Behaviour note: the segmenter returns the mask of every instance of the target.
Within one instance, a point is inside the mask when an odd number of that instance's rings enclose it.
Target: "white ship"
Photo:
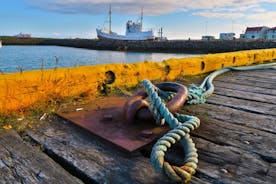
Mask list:
[[[121,35],[111,31],[111,7],[110,5],[109,14],[109,30],[108,30],[104,28],[100,29],[96,29],[98,38],[102,40],[154,40],[155,38],[154,34],[152,30],[148,31],[142,31],[143,12],[143,9],[141,13],[140,21],[135,22],[131,21],[128,21],[126,24],[126,33],[125,35]]]
[[[0,40],[0,48],[2,48],[2,40]]]

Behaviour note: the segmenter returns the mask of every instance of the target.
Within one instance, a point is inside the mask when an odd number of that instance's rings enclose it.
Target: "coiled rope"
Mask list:
[[[173,92],[166,92],[161,90],[155,86],[148,80],[144,80],[142,83],[148,95],[149,99],[149,109],[152,114],[158,125],[163,125],[166,123],[170,126],[171,130],[158,140],[153,147],[151,154],[151,162],[153,166],[157,171],[165,173],[171,179],[176,182],[188,182],[196,171],[197,167],[198,159],[197,148],[196,150],[195,145],[190,137],[190,132],[195,129],[200,125],[200,121],[197,117],[181,114],[175,113],[173,114],[169,112],[164,103],[168,101],[173,97]],[[220,70],[214,72],[207,76],[199,86],[191,85],[188,90],[189,94],[186,104],[198,104],[206,102],[206,99],[214,92],[214,88],[213,81],[215,77],[226,72],[231,71],[240,71],[264,69],[276,69],[276,63],[272,63],[266,64],[252,66],[238,67],[227,67]],[[185,153],[184,166],[174,166],[169,163],[165,160],[165,154],[170,147],[178,141],[180,142],[184,149]]]

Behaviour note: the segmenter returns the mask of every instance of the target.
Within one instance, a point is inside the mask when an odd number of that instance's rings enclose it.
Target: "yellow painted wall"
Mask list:
[[[130,87],[137,84],[146,78],[152,80],[172,80],[184,75],[195,75],[212,71],[228,66],[237,66],[248,65],[256,63],[262,63],[276,58],[276,49],[266,49],[264,50],[258,50],[244,51],[206,55],[201,57],[187,58],[182,58],[178,59],[174,58],[161,62],[150,62],[150,61],[131,64],[106,64],[91,66],[84,66],[72,68],[59,68],[55,70],[31,71],[24,71],[20,73],[0,74],[0,113],[8,113],[12,111],[23,109],[38,102],[44,102],[49,100],[83,94],[95,96],[105,80],[107,71],[112,71],[115,75],[116,79],[112,86],[121,86]]]

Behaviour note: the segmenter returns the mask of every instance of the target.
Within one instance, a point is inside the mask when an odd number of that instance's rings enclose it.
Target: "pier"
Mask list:
[[[205,104],[190,106],[184,106],[181,111],[183,114],[195,115],[201,119],[201,126],[191,134],[199,153],[199,166],[196,173],[190,182],[194,184],[213,183],[274,183],[276,167],[275,163],[276,159],[276,102],[276,79],[275,70],[259,70],[261,71],[230,72],[215,79],[215,91]],[[19,134],[13,130],[0,130],[0,177],[2,182],[14,181],[26,183],[39,183],[43,182],[58,183],[172,183],[163,175],[154,171],[150,164],[149,157],[151,145],[133,155],[129,155],[106,143],[82,129],[60,118],[55,116],[45,121],[43,125],[29,129]],[[182,162],[183,152],[181,148],[177,146],[168,154],[168,159],[177,164]]]
[[[0,47],[0,184],[276,184],[276,18],[276,1],[177,1],[133,1],[51,0],[43,1],[25,0],[0,1],[1,12]]]
[[[261,49],[276,48],[276,42],[274,41],[257,40],[253,41],[243,40],[212,40],[208,41],[202,40],[178,40],[156,41],[103,41],[95,39],[59,39],[37,38],[29,38],[29,39],[9,37],[0,37],[3,41],[3,45],[45,45],[66,46],[71,47],[91,49],[98,50],[133,51],[150,52],[168,52],[175,53],[179,52],[186,53],[216,53],[237,51],[244,50]]]

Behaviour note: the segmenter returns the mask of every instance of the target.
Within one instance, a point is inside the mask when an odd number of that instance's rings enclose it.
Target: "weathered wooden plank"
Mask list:
[[[189,113],[194,115],[198,113],[198,116],[201,120],[201,126],[197,130],[193,132],[193,134],[216,143],[217,144],[226,145],[230,145],[239,148],[247,150],[251,152],[256,153],[269,160],[276,162],[276,147],[272,146],[276,144],[276,132],[272,133],[266,132],[260,130],[247,127],[235,124],[226,123],[222,120],[220,121],[209,116],[210,109],[207,109],[203,114],[196,108],[192,108],[188,107],[184,109]],[[241,114],[237,111],[232,114],[233,118]],[[276,121],[271,122],[272,126],[276,126]],[[242,120],[246,122],[246,119]],[[201,106],[204,107],[205,104]]]
[[[92,180],[100,183],[105,182],[110,183],[111,179],[115,182],[142,183],[164,183],[169,182],[163,177],[155,173],[150,166],[149,160],[139,156],[131,157],[111,147],[104,145],[93,136],[73,125],[65,123],[52,123],[51,126],[42,127],[35,131],[28,131],[29,136],[59,157],[70,163],[71,167],[79,168],[81,172]],[[210,178],[217,182],[220,180],[223,182],[237,181],[236,180],[232,173],[228,175],[224,181],[225,175],[221,170],[222,168],[221,164],[228,169],[229,162],[224,163],[228,152],[229,144],[234,150],[232,154],[238,152],[244,153],[242,150],[248,150],[246,156],[246,161],[248,157],[258,157],[257,155],[253,156],[248,155],[255,153],[260,155],[268,160],[275,159],[275,150],[270,150],[275,144],[276,139],[273,137],[267,140],[267,136],[263,132],[245,128],[238,126],[235,127],[228,125],[218,124],[217,121],[212,120],[208,121],[203,120],[200,128],[194,135],[208,139],[218,144],[210,143],[211,142],[201,144],[207,146],[205,149],[197,146],[200,150],[200,162],[199,177]],[[238,169],[250,174],[247,179],[240,179],[238,176],[238,181],[262,181],[260,176],[252,173],[261,168],[254,169],[255,165],[253,163],[253,170],[247,171],[252,162],[250,159],[250,163],[247,168],[241,169],[240,162],[234,163]],[[208,155],[203,159],[206,152],[216,152],[218,148],[214,149],[209,144],[221,147],[225,147],[217,157],[211,158],[217,155]],[[209,163],[213,160],[217,160],[221,156],[222,160],[219,165],[216,163]],[[195,179],[192,183],[204,182],[203,180]],[[266,165],[265,161],[261,160],[259,166]],[[228,161],[231,161],[232,157],[230,154]],[[217,133],[213,132],[218,129]],[[260,162],[253,159],[255,162]],[[115,179],[114,175],[118,176]],[[231,168],[235,166],[229,166]],[[233,147],[238,147],[238,149]]]
[[[214,80],[224,82],[230,84],[228,83],[241,84],[247,86],[254,86],[269,89],[276,89],[276,83],[267,82],[260,80],[259,81],[256,79],[250,79],[247,77],[231,77],[222,76],[218,77]]]
[[[198,105],[190,106],[185,106],[183,109],[187,112],[193,115],[200,115],[204,117],[208,117],[219,120],[224,122],[236,124],[254,128],[260,130],[269,132],[274,133],[276,133],[276,124],[275,126],[276,117],[275,117],[247,112],[235,109],[229,107],[213,105],[214,104],[202,104]]]
[[[239,76],[254,77],[255,77],[262,80],[271,80],[269,81],[273,80],[276,80],[276,73],[274,75],[270,74],[272,75],[261,73],[256,73],[250,72],[252,73],[239,73],[235,74],[239,77]],[[276,70],[274,71],[276,72]]]
[[[266,175],[270,167],[269,163],[263,160],[258,155],[252,154],[250,152],[233,147],[232,146],[218,145],[202,139],[200,138],[193,138],[195,142],[198,149],[199,155],[199,165],[198,174],[207,176],[209,179],[215,181],[212,183],[252,183],[270,183],[270,184],[274,183],[275,177],[276,176]]]
[[[118,182],[137,183],[159,183],[160,179],[154,178],[158,175],[152,171],[147,160],[141,157],[130,158],[119,151],[107,147],[99,142],[95,142],[94,137],[92,140],[89,135],[76,127],[74,131],[71,127],[73,125],[61,124],[56,127],[53,123],[53,126],[49,127],[45,130],[44,128],[38,132],[29,132],[28,134],[37,141],[40,141],[45,148],[52,151],[73,164],[80,169],[85,168],[84,172],[91,175],[92,178],[98,182],[105,182],[110,183],[110,179],[116,183]],[[261,170],[260,166],[267,164],[260,160],[261,164],[256,164],[258,168],[250,168],[250,171],[246,171],[251,164],[258,161],[250,157],[259,157],[257,156],[251,156],[247,152],[245,160],[250,161],[249,166],[243,169],[240,162],[233,163],[233,156],[230,154],[235,154],[236,160],[241,156],[236,152],[245,152],[235,148],[231,148],[236,151],[231,151],[229,156],[228,153],[229,146],[223,149],[219,149],[221,154],[216,153],[218,149],[210,147],[210,144],[217,147],[224,147],[209,142],[203,141],[203,143],[196,141],[200,154],[199,177],[204,177],[211,178],[215,181],[225,182],[246,181],[263,181],[259,175],[254,174],[250,174],[246,180],[238,177],[234,177],[232,172],[247,172],[247,174],[255,172],[257,170]],[[202,180],[194,179],[192,183],[204,183]],[[221,169],[225,169],[230,172],[225,177],[225,173],[221,172]],[[162,183],[167,181],[162,176],[161,176]],[[231,170],[232,166],[238,168],[237,170]],[[229,167],[229,163],[225,162],[227,160],[233,164]],[[80,158],[76,158],[76,153],[77,151]],[[108,151],[110,155],[111,158],[107,157]],[[204,150],[199,144],[201,143],[204,148]],[[134,161],[130,164],[129,159]],[[92,150],[90,144],[94,145]],[[70,130],[69,132],[63,130],[65,129]],[[139,173],[133,174],[139,170]],[[249,156],[251,160],[247,160]],[[124,162],[124,166],[120,165]],[[94,150],[96,145],[97,150]],[[215,163],[220,161],[220,164]],[[247,149],[251,150],[248,146]],[[119,155],[125,155],[122,157]]]
[[[250,92],[239,91],[232,89],[223,88],[219,87],[216,87],[214,93],[220,95],[226,96],[243,99],[245,100],[249,100],[254,101],[267,103],[276,104],[276,95],[269,95],[261,94]]]
[[[276,163],[271,163],[269,169],[267,173],[267,176],[275,178],[273,179],[275,180],[276,173]],[[274,180],[274,184],[275,182]]]
[[[258,113],[262,114],[275,116],[276,114],[276,106],[273,104],[264,103],[245,100],[229,97],[213,94],[212,96],[208,98],[207,103],[214,104],[220,106],[225,106],[250,112]]]
[[[106,144],[92,135],[80,128],[64,121],[57,123],[52,122],[50,126],[45,126],[33,131],[29,130],[27,133],[34,141],[43,146],[48,154],[55,155],[56,161],[61,160],[66,163],[67,167],[75,168],[80,175],[85,176],[89,181],[99,183],[171,183],[171,181],[164,175],[156,173],[152,167],[151,167],[149,158],[146,158],[139,154],[135,156],[131,156],[121,151]],[[191,182],[194,183],[206,183],[206,182],[196,179]]]
[[[247,79],[261,81],[263,80],[269,82],[275,82],[276,76],[276,70],[260,70],[258,71],[253,70],[249,71],[235,71],[229,72],[223,75],[227,78],[228,77],[232,77],[234,76],[235,78],[244,77],[249,78]]]
[[[25,143],[21,138],[15,131],[11,130],[0,130],[0,183],[82,183],[80,180],[74,177],[67,172],[50,158],[46,155],[37,149]]]
[[[271,164],[262,159],[260,156],[251,153],[247,150],[237,148],[232,146],[226,145],[219,145],[204,139],[196,137],[192,137],[195,143],[198,151],[199,157],[199,163],[198,167],[197,172],[194,176],[204,179],[213,183],[270,183],[272,184],[274,181],[273,170],[270,176],[267,174],[271,168]],[[167,160],[172,162],[179,163],[183,162],[183,148],[179,144],[168,151],[168,153],[166,156]]]
[[[262,71],[249,71],[243,72],[245,71],[241,72],[234,72],[233,75],[238,76],[243,76],[252,77],[260,79],[262,79],[270,81],[276,80],[276,71],[264,70]]]
[[[196,130],[192,134],[221,145],[228,145],[236,147],[241,149],[250,150],[250,152],[255,153],[260,155],[264,158],[272,162],[276,162],[276,147],[273,145],[276,145],[276,134],[262,131],[247,127],[239,125],[227,123],[208,117],[199,115],[198,117],[201,119],[201,126]],[[271,121],[272,125],[276,126],[276,121]]]
[[[275,87],[275,83],[276,81],[273,79],[266,78],[259,76],[261,77],[255,76],[247,76],[243,74],[244,75],[240,75],[235,73],[233,75],[236,77],[234,78],[238,78],[247,79],[251,81],[256,81],[260,83],[269,83],[274,84]]]
[[[262,94],[273,95],[275,96],[276,94],[276,89],[266,89],[261,87],[257,87],[253,85],[251,86],[246,86],[241,84],[237,84],[225,82],[217,81],[216,80],[214,81],[215,91],[217,87],[219,87],[229,89],[233,89],[233,90],[249,92]]]

